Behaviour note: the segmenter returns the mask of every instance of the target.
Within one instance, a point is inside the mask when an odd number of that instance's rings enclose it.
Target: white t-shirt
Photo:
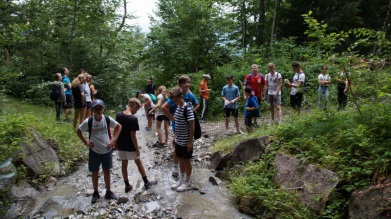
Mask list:
[[[166,102],[165,98],[163,94],[159,94],[157,97],[158,102],[160,100],[161,105],[159,106],[161,106]],[[157,111],[157,116],[164,115],[165,115],[164,111],[159,108]]]
[[[299,84],[299,82],[300,80],[303,84],[305,81],[305,74],[302,72],[298,72],[300,73],[296,73],[293,78],[292,84],[294,85]],[[301,88],[291,87],[291,90],[290,95],[296,95],[297,92],[301,91]]]
[[[151,102],[146,105],[144,105],[144,108],[147,109],[151,109],[155,106],[150,97],[149,94],[142,94],[143,97],[141,99],[142,103],[144,103],[148,101],[149,99],[150,101]]]
[[[94,115],[93,118],[91,132],[90,141],[94,143],[94,147],[91,148],[93,151],[99,154],[105,154],[111,151],[112,149],[106,146],[109,144],[110,140],[108,133],[108,131],[105,117],[102,114],[102,118],[101,121],[96,121]],[[88,131],[88,118],[83,121],[83,123],[79,125],[80,131],[84,132]],[[114,128],[118,123],[113,118],[109,117],[110,121],[110,128]]]
[[[327,74],[325,75],[321,74],[318,76],[318,80],[323,81],[321,82],[325,81],[329,81],[330,80],[330,76]],[[319,86],[326,87],[329,85],[327,84],[323,85],[321,85]]]
[[[265,78],[267,85],[268,91],[268,95],[275,95],[277,90],[278,85],[278,81],[281,77],[282,78],[281,74],[277,72],[274,72],[274,74],[268,73]],[[281,88],[278,93],[278,95],[281,95]]]
[[[84,93],[86,102],[91,102],[92,100],[91,95],[91,91],[89,87],[88,83],[83,83]]]

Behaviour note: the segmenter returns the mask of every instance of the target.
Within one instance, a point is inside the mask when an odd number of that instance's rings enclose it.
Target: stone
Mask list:
[[[276,155],[274,162],[276,169],[275,181],[278,186],[290,192],[295,192],[298,194],[302,204],[311,209],[322,212],[330,194],[335,188],[339,181],[338,176],[330,170],[309,164],[304,164],[298,159],[293,156],[284,155],[280,153]]]
[[[357,190],[352,193],[349,204],[349,218],[353,219],[370,218],[391,218],[391,182],[386,184],[379,184],[372,186],[368,188]]]
[[[0,169],[0,176],[3,176],[1,177],[0,178],[0,190],[4,190],[7,191],[15,184],[17,176],[16,171],[17,171],[15,167],[12,163],[12,159],[11,159],[4,162],[4,166],[1,168]],[[7,161],[7,165],[6,163]]]
[[[210,178],[209,176],[209,182],[213,183],[211,184],[219,187],[222,182],[219,178],[211,176]]]
[[[19,218],[24,216],[22,215],[27,215],[37,199],[39,196],[41,194],[27,183],[23,181],[17,184],[13,184],[11,188],[8,193],[9,198],[13,201],[5,216],[5,218]]]
[[[22,139],[21,144],[21,149],[17,151],[14,157],[19,157],[19,153],[25,155],[21,160],[24,164],[30,168],[36,175],[48,174],[55,175],[59,174],[60,170],[58,157],[55,151],[50,144],[45,141],[35,129],[29,128],[26,134]]]
[[[128,202],[130,200],[126,197],[119,197],[117,200],[117,204],[120,204]]]
[[[57,184],[57,179],[55,177],[51,176],[44,182],[45,187],[48,188],[49,188]]]

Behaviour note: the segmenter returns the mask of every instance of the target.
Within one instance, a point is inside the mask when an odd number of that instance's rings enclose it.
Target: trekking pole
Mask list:
[[[346,77],[346,78],[348,81],[349,90],[353,98],[353,102],[357,109],[362,119],[364,119],[359,106],[356,101],[355,95],[352,88],[350,79],[345,67],[344,66],[344,70]]]

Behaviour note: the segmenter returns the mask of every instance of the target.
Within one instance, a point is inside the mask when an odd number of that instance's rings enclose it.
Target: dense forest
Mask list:
[[[47,1],[43,0],[31,0],[23,1],[1,0],[0,5],[0,45],[1,49],[0,80],[4,92],[23,99],[28,99],[36,103],[48,103],[47,82],[53,80],[52,75],[63,67],[68,67],[72,79],[81,68],[95,76],[95,84],[99,91],[98,96],[113,105],[117,105],[133,95],[135,90],[143,87],[147,75],[153,76],[157,85],[165,83],[169,88],[175,84],[176,75],[188,74],[196,81],[200,80],[202,73],[209,73],[212,77],[211,86],[220,89],[226,81],[222,80],[226,74],[231,73],[239,79],[249,71],[252,62],[261,65],[261,73],[267,70],[266,63],[275,61],[278,72],[291,73],[290,64],[293,60],[304,62],[304,71],[310,75],[319,73],[318,66],[323,64],[348,63],[348,67],[362,59],[366,60],[373,59],[383,63],[391,54],[390,48],[391,20],[390,15],[391,1],[383,0],[354,0],[346,1],[326,0],[304,1],[300,0],[274,1],[265,0],[251,1],[211,0],[158,0],[156,12],[151,18],[150,33],[142,33],[140,27],[127,25],[134,16],[127,11],[127,0],[72,1],[64,0]]]

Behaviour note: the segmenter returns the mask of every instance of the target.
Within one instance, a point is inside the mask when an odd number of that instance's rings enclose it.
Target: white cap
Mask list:
[[[208,79],[209,81],[211,78],[212,77],[208,74],[204,74],[203,77]]]

